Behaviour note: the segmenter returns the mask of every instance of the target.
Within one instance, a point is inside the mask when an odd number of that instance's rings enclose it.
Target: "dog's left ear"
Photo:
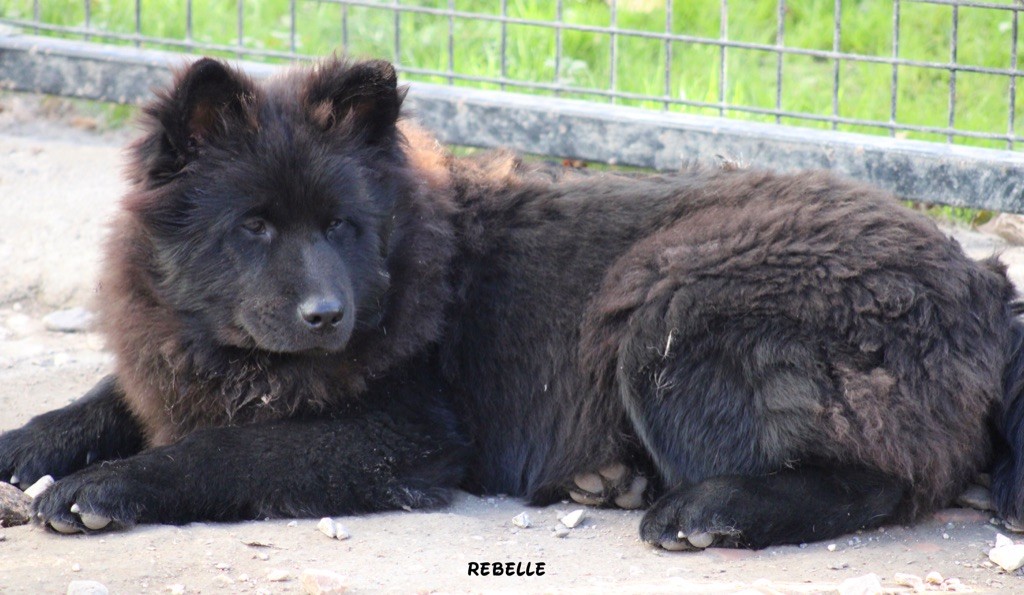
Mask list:
[[[314,124],[324,130],[335,130],[347,135],[357,136],[369,144],[385,144],[396,139],[396,125],[405,91],[398,88],[396,71],[390,62],[379,60],[351,64],[339,59],[330,59],[319,64],[306,81],[304,101],[308,116]]]

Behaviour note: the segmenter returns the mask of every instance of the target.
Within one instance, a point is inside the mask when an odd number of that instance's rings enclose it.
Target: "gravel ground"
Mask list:
[[[560,516],[579,507],[570,503],[531,509],[516,499],[461,496],[451,508],[431,513],[394,513],[337,519],[352,536],[345,540],[331,539],[317,530],[317,520],[152,526],[98,536],[58,536],[28,525],[0,530],[0,593],[64,593],[73,581],[99,581],[113,593],[244,592],[303,592],[303,574],[317,569],[337,574],[323,575],[354,591],[439,592],[668,592],[679,593],[870,592],[875,579],[889,592],[914,591],[896,582],[914,582],[898,573],[933,579],[921,589],[1011,593],[1024,591],[1024,579],[996,568],[986,558],[998,532],[1007,532],[985,513],[969,509],[949,509],[912,527],[895,527],[849,535],[830,542],[771,548],[759,552],[713,549],[698,553],[671,553],[652,549],[636,540],[640,512],[588,509],[583,522],[561,539],[553,535]],[[129,133],[123,131],[101,134],[91,131],[97,123],[66,108],[31,97],[0,95],[0,326],[0,430],[17,427],[36,414],[63,405],[84,392],[110,368],[100,337],[88,332],[67,333],[48,330],[43,318],[56,310],[89,305],[104,225],[122,190],[120,148]],[[960,230],[949,230],[978,258],[1001,252],[1016,281],[1024,286],[1024,249],[1009,247],[1000,239]],[[467,576],[470,562],[508,562],[544,564],[544,576]],[[525,511],[532,521],[529,528],[514,527],[512,518]]]

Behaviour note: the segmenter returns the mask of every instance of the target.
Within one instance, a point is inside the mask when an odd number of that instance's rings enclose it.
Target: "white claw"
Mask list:
[[[20,478],[16,475],[12,475],[10,479],[9,483],[13,485],[16,485],[20,483]]]
[[[702,532],[688,536],[688,541],[697,548],[702,549],[709,547],[714,541],[714,535],[710,533]]]
[[[73,503],[71,507],[70,508],[70,512],[76,514],[80,513],[82,511],[77,503]]]
[[[73,525],[54,519],[49,521],[50,526],[56,531],[61,533],[68,534],[80,532],[79,528]]]
[[[49,475],[44,475],[33,484],[24,490],[24,493],[34,500],[37,497],[55,483],[53,477]]]
[[[80,518],[83,524],[90,530],[100,530],[107,526],[112,520],[108,517],[92,513],[81,513]]]

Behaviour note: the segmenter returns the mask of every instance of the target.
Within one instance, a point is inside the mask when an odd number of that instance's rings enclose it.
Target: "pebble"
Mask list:
[[[317,526],[318,530],[330,538],[341,540],[349,539],[351,536],[343,526],[328,517],[323,517],[319,522]]]
[[[49,475],[44,475],[38,480],[23,492],[30,498],[34,499],[55,483],[53,477]]]
[[[68,309],[55,311],[47,315],[43,318],[43,322],[46,329],[51,331],[71,333],[76,332],[83,332],[89,330],[92,326],[94,315],[90,311],[80,307],[76,307]]]
[[[1007,572],[1012,572],[1024,566],[1024,545],[1005,545],[1001,547],[996,547],[990,550],[988,556],[990,560]]]
[[[986,511],[995,511],[996,509],[992,499],[990,491],[986,488],[979,485],[971,485],[957,498],[956,503],[961,506]]]
[[[259,560],[265,561],[269,560],[269,556],[267,553],[261,552],[256,553],[256,558],[261,559]]]
[[[289,571],[281,569],[273,569],[268,572],[267,576],[267,580],[273,582],[280,582],[287,581],[291,579],[291,574]]]
[[[997,533],[995,539],[995,548],[999,548],[1006,547],[1014,545],[1013,540],[1003,534]]]
[[[577,509],[567,514],[560,518],[560,522],[568,528],[575,528],[583,519],[586,512],[582,509]]]
[[[916,591],[923,591],[925,588],[924,582],[922,578],[916,575],[905,573],[895,573],[894,580],[898,585],[904,586],[912,588]]]
[[[564,527],[557,527],[553,533],[556,538],[564,538],[569,535],[570,532],[568,528]]]
[[[109,591],[107,587],[100,582],[89,580],[76,580],[70,582],[66,590],[67,595],[108,595]]]
[[[0,526],[7,527],[26,524],[31,520],[30,506],[31,502],[31,498],[27,496],[20,490],[16,487],[8,483],[0,482]]]
[[[835,543],[831,543],[826,546],[826,549],[831,552],[833,552],[835,551],[837,546],[836,545]]]
[[[531,524],[530,518],[526,512],[523,512],[512,518],[512,524],[517,527],[522,528],[529,528]]]
[[[71,568],[72,572],[79,572],[82,570],[82,566],[78,563],[72,563]]]
[[[863,576],[850,578],[845,580],[839,585],[837,590],[840,595],[873,595],[884,592],[878,574],[871,573]]]
[[[924,582],[933,585],[939,585],[943,583],[943,578],[941,574],[936,571],[930,571],[924,578]]]
[[[294,520],[289,522],[288,522],[286,526],[289,527],[296,527],[298,526],[298,522]]]
[[[333,595],[347,592],[348,588],[348,581],[346,577],[337,573],[328,570],[306,569],[300,574],[300,583],[304,593],[311,595]]]

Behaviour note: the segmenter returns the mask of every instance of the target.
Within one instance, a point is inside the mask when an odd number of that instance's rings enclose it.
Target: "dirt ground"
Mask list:
[[[0,530],[0,593],[62,593],[76,580],[97,580],[114,593],[251,593],[302,592],[301,575],[311,569],[337,572],[352,592],[542,592],[689,593],[858,592],[856,578],[875,573],[886,590],[912,591],[897,584],[897,572],[923,577],[937,571],[945,582],[926,587],[931,591],[1024,592],[1024,578],[995,569],[985,556],[1001,527],[985,512],[952,508],[912,527],[893,527],[850,535],[828,542],[773,548],[757,552],[713,549],[698,553],[673,553],[652,549],[636,539],[640,512],[588,509],[583,523],[561,539],[552,532],[562,514],[579,507],[570,503],[533,509],[512,498],[460,496],[453,506],[436,512],[402,512],[339,519],[352,536],[344,541],[330,539],[316,529],[317,520],[151,526],[96,536],[59,536],[29,525]],[[65,404],[84,392],[110,368],[97,334],[48,331],[42,317],[56,310],[90,303],[103,227],[122,190],[120,148],[131,131],[95,132],[97,121],[32,97],[0,95],[0,430],[18,427],[34,415]],[[1008,247],[993,237],[951,229],[975,257],[1001,252],[1019,283],[1024,278],[1024,249]],[[470,562],[544,563],[544,576],[467,576]],[[528,529],[514,528],[511,519],[525,510],[533,523]]]

